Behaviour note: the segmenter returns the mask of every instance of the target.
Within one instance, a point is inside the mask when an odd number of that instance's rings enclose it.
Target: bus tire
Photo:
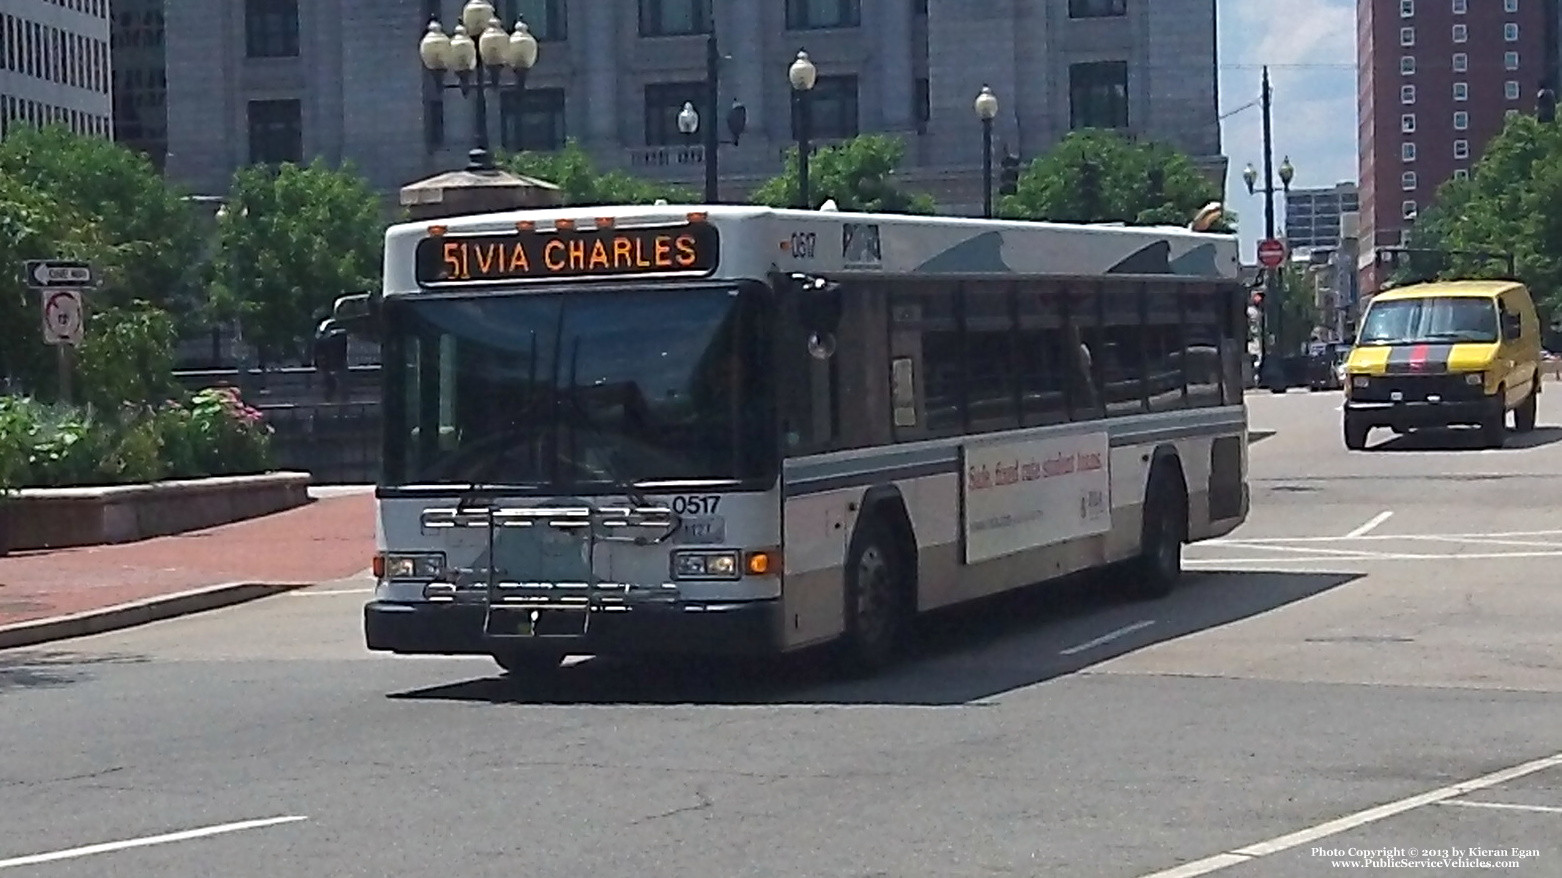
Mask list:
[[[566,655],[552,650],[519,649],[513,648],[493,648],[491,655],[497,664],[510,676],[521,678],[537,677],[549,674],[559,669]]]
[[[1137,598],[1147,600],[1164,598],[1174,590],[1181,577],[1182,547],[1186,538],[1188,513],[1186,494],[1179,467],[1169,463],[1157,462],[1152,468],[1147,486],[1142,523],[1140,555],[1131,566],[1128,583],[1131,594]]]
[[[870,673],[887,668],[899,658],[906,644],[912,619],[912,600],[908,562],[895,535],[879,515],[863,519],[853,537],[845,571],[844,635],[842,649],[844,662],[851,672]]]

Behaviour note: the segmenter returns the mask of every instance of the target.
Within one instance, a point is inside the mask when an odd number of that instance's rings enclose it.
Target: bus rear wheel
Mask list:
[[[845,663],[851,671],[870,673],[886,668],[899,658],[907,640],[912,619],[912,602],[907,563],[892,533],[878,518],[865,521],[854,537],[845,572],[845,637],[842,645]]]
[[[1181,577],[1182,547],[1187,531],[1187,502],[1179,473],[1175,467],[1162,464],[1153,468],[1147,488],[1144,506],[1140,555],[1131,567],[1129,585],[1133,596],[1142,599],[1155,599],[1167,596],[1174,590]]]

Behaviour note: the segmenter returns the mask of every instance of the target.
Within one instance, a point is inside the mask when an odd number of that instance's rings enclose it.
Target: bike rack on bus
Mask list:
[[[483,528],[487,537],[485,636],[501,638],[567,637],[584,635],[593,612],[629,610],[628,599],[632,591],[651,599],[673,600],[677,595],[676,585],[644,586],[601,582],[596,573],[596,548],[599,543],[630,543],[649,546],[665,541],[675,532],[680,518],[669,508],[661,506],[594,506],[490,507],[430,508],[421,514],[424,529]],[[501,528],[550,528],[576,536],[584,535],[589,580],[582,583],[542,583],[501,580],[495,557],[496,534]],[[543,613],[578,616],[579,628],[562,634],[544,634],[537,629]],[[654,538],[644,535],[647,530],[662,532]],[[451,584],[448,589],[453,598],[456,586]]]

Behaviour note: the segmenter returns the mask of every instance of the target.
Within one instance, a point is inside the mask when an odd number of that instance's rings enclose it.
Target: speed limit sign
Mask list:
[[[45,340],[48,344],[76,346],[82,341],[84,327],[82,301],[80,290],[48,290],[43,293],[43,327]]]

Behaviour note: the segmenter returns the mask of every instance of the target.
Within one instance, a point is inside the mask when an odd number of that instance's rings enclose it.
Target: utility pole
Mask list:
[[[720,85],[720,65],[721,59],[716,30],[715,3],[708,3],[708,34],[706,48],[707,95],[706,102],[707,109],[703,140],[705,179],[705,203],[714,204],[719,201],[719,179],[718,156],[720,140],[717,126]]]
[[[1275,347],[1279,346],[1282,334],[1280,299],[1280,273],[1283,269],[1283,264],[1279,267],[1266,270],[1265,294],[1263,304],[1263,321],[1264,333],[1260,340],[1261,362],[1260,374],[1263,382],[1273,389],[1275,382],[1284,380],[1277,372],[1280,366],[1271,362]],[[1262,91],[1261,95],[1264,174],[1265,184],[1265,240],[1274,240],[1276,236],[1274,193],[1272,129],[1272,96],[1268,65],[1262,70]],[[1273,332],[1274,345],[1269,341]]]

